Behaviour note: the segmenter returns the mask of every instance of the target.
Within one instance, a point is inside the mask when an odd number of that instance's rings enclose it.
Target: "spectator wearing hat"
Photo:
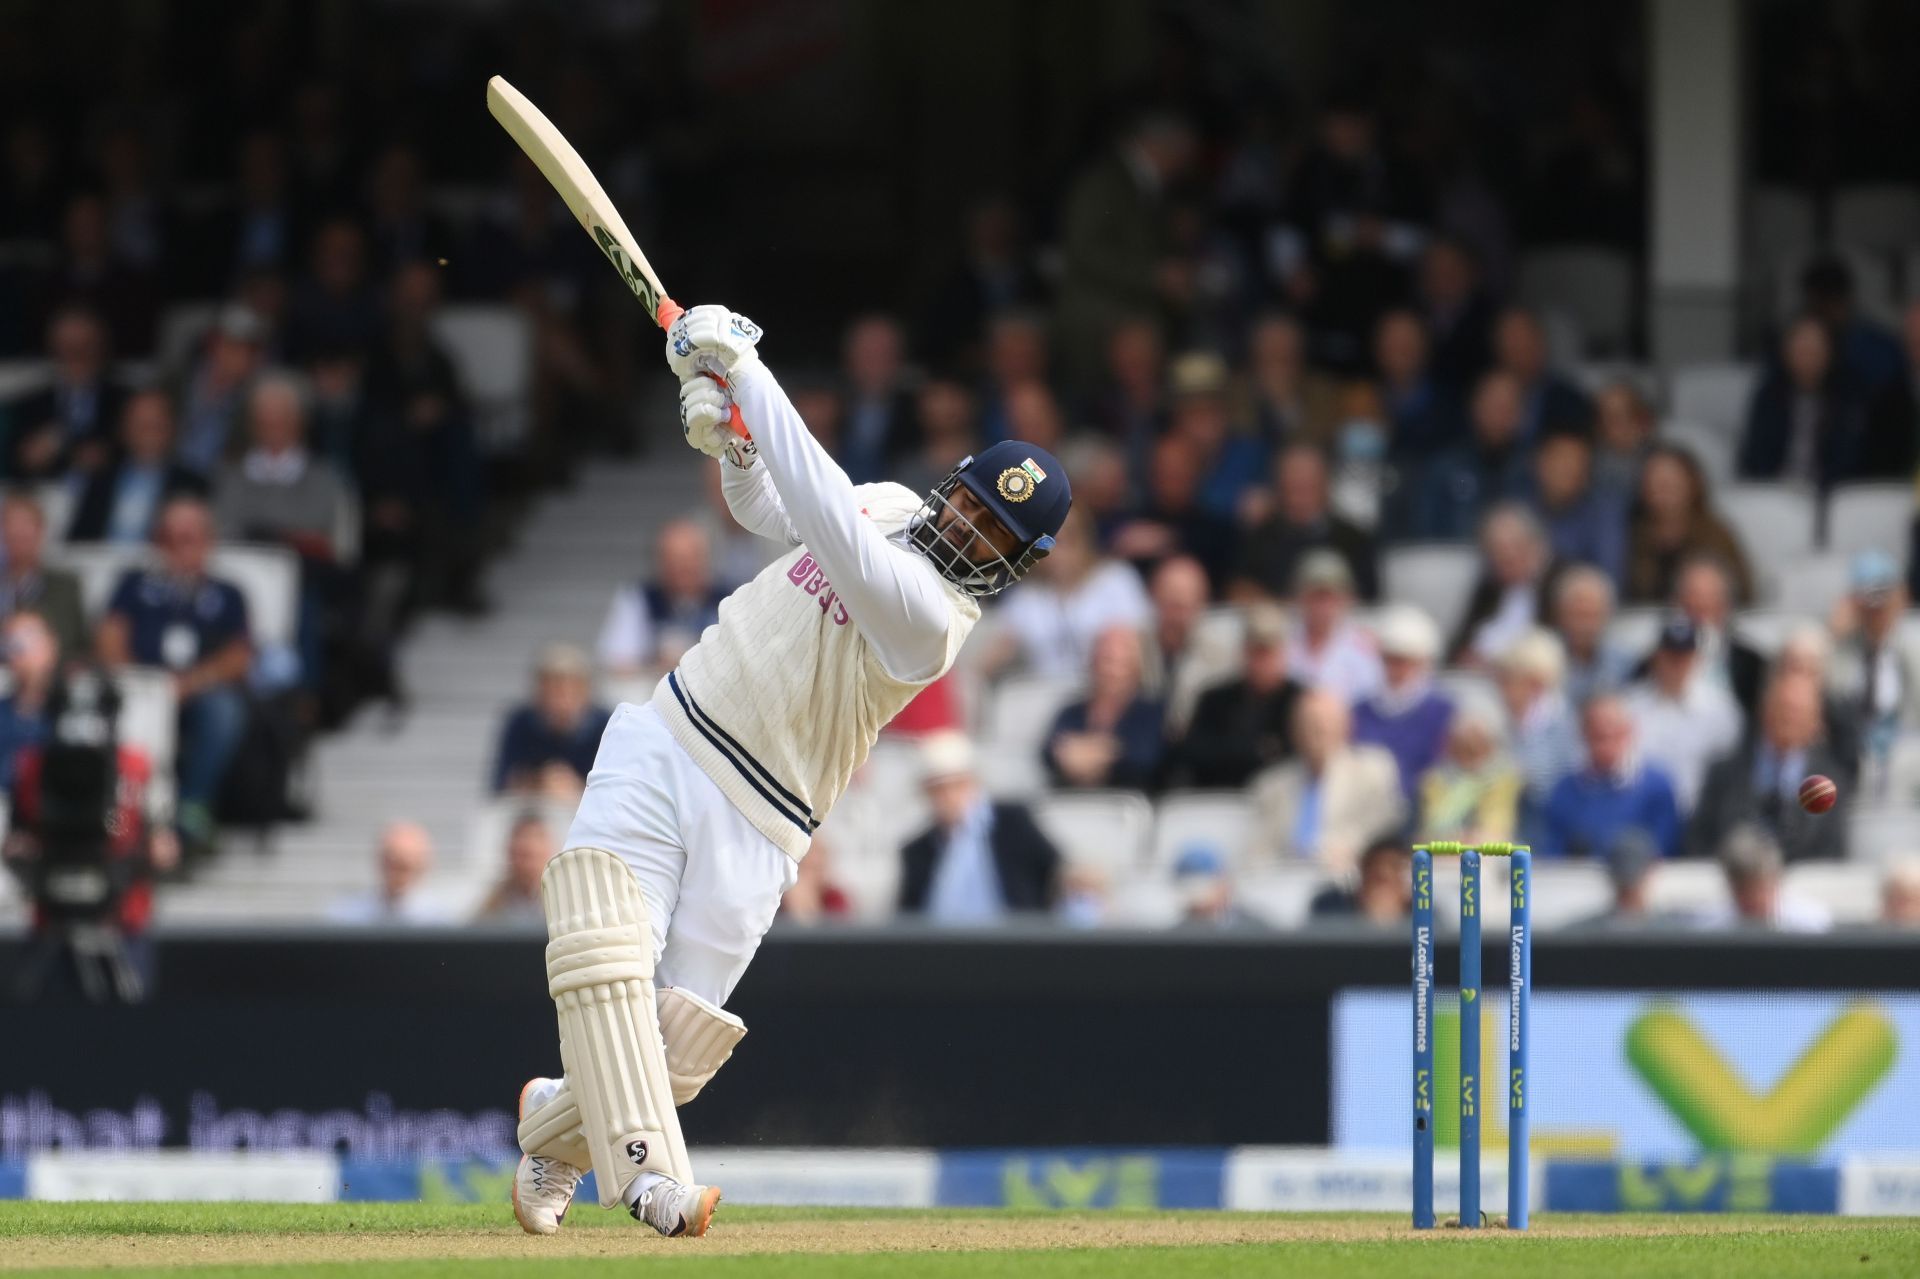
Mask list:
[[[1353,618],[1354,582],[1345,560],[1333,550],[1319,548],[1302,557],[1294,580],[1295,614],[1287,641],[1289,672],[1303,686],[1329,691],[1351,706],[1369,696],[1383,684],[1384,676],[1375,642]]]
[[[1202,477],[1199,492],[1199,505],[1215,517],[1231,520],[1239,509],[1243,495],[1267,468],[1267,451],[1260,439],[1237,427],[1230,406],[1231,375],[1223,358],[1211,352],[1197,351],[1176,356],[1169,369],[1171,403],[1168,433],[1186,440],[1191,445]]]
[[[1890,926],[1908,928],[1920,928],[1920,858],[1909,854],[1893,861],[1887,868],[1882,878],[1880,922]]]
[[[1330,510],[1331,494],[1327,457],[1318,447],[1295,443],[1282,449],[1275,466],[1274,509],[1246,533],[1235,572],[1235,594],[1243,598],[1282,598],[1291,590],[1303,559],[1314,550],[1330,550],[1343,560],[1355,590],[1363,599],[1372,600],[1378,596],[1377,547],[1370,533]]]
[[[1682,816],[1692,814],[1707,767],[1737,746],[1744,723],[1737,704],[1725,687],[1697,676],[1699,652],[1696,627],[1683,615],[1674,613],[1663,624],[1645,676],[1629,687],[1622,695],[1644,758],[1668,774]]]
[[[1316,894],[1309,905],[1310,919],[1351,919],[1381,927],[1400,926],[1410,918],[1412,902],[1411,851],[1399,839],[1384,839],[1373,842],[1361,855],[1353,883],[1328,885]]]
[[[1566,693],[1571,704],[1580,705],[1595,695],[1617,691],[1630,677],[1637,655],[1628,654],[1607,640],[1607,628],[1614,615],[1615,595],[1613,583],[1602,571],[1589,565],[1572,565],[1557,576],[1552,589],[1552,628],[1564,646],[1566,657]]]
[[[700,524],[690,519],[671,521],[659,530],[654,543],[654,571],[651,578],[617,588],[598,640],[598,656],[602,669],[612,674],[631,676],[672,666],[717,619],[718,609],[727,592],[713,579],[709,539]]]
[[[0,619],[27,609],[39,613],[53,630],[64,652],[80,655],[88,650],[87,623],[79,578],[72,572],[45,564],[47,533],[45,512],[32,490],[20,489],[7,493],[0,507]]]
[[[1899,642],[1899,628],[1908,600],[1898,565],[1885,551],[1874,549],[1855,555],[1849,568],[1850,595],[1835,609],[1831,624],[1836,638],[1827,673],[1828,685],[1865,733],[1864,745],[1869,758],[1884,761],[1902,730],[1920,725],[1920,674],[1916,673],[1912,659]]]
[[[1458,664],[1473,666],[1490,662],[1547,614],[1548,592],[1555,573],[1552,549],[1540,524],[1524,506],[1511,502],[1494,508],[1486,517],[1480,531],[1481,564],[1479,577],[1449,648]]]
[[[1064,707],[1055,718],[1042,755],[1054,785],[1064,788],[1153,789],[1157,784],[1164,746],[1164,706],[1142,693],[1143,661],[1139,631],[1118,625],[1105,630],[1096,638],[1090,664],[1088,697]]]
[[[1421,540],[1456,541],[1470,537],[1488,505],[1523,498],[1529,483],[1521,433],[1525,405],[1521,386],[1513,376],[1497,369],[1477,379],[1469,406],[1469,439],[1434,456],[1418,486],[1412,533]]]
[[[1769,680],[1754,733],[1735,751],[1708,769],[1688,833],[1689,852],[1694,856],[1713,857],[1729,833],[1738,825],[1755,824],[1770,832],[1789,861],[1844,859],[1847,852],[1847,817],[1851,804],[1850,787],[1842,783],[1836,806],[1825,814],[1807,814],[1798,803],[1799,786],[1809,774],[1848,777],[1847,763],[1838,756],[1823,735],[1821,688],[1812,676],[1799,673],[1782,673]]]
[[[520,813],[514,820],[507,839],[502,875],[484,899],[475,916],[475,922],[494,923],[538,923],[544,920],[541,893],[542,877],[547,864],[557,851],[555,838],[544,816],[536,810]]]
[[[1241,675],[1203,691],[1196,705],[1188,729],[1171,754],[1170,773],[1175,785],[1222,789],[1242,787],[1258,771],[1291,756],[1291,729],[1294,706],[1303,688],[1288,676],[1286,649],[1287,618],[1277,605],[1256,605],[1249,609],[1245,621]]]
[[[1512,757],[1502,749],[1499,722],[1491,709],[1471,700],[1456,707],[1449,721],[1442,757],[1419,778],[1417,828],[1425,838],[1473,842],[1513,840],[1517,831],[1523,778]]]
[[[1536,853],[1544,856],[1595,857],[1609,849],[1624,830],[1644,831],[1666,857],[1680,852],[1681,821],[1671,781],[1662,769],[1647,764],[1636,748],[1634,722],[1621,699],[1604,695],[1588,703],[1580,716],[1586,755],[1584,766],[1555,783],[1542,812],[1538,834],[1531,842]]]
[[[1381,747],[1354,744],[1351,739],[1351,713],[1343,700],[1327,690],[1312,690],[1301,695],[1295,706],[1292,726],[1294,757],[1257,774],[1250,787],[1256,854],[1285,863],[1313,860],[1333,874],[1345,874],[1372,840],[1399,832],[1407,811],[1392,755]]]
[[[1379,689],[1354,708],[1354,741],[1381,746],[1394,756],[1405,796],[1411,801],[1417,793],[1420,778],[1439,761],[1445,748],[1448,726],[1455,709],[1452,701],[1434,687],[1433,673],[1440,649],[1440,633],[1430,618],[1415,605],[1395,604],[1385,609],[1375,629],[1385,680]]]
[[[1565,652],[1551,631],[1535,629],[1520,637],[1497,661],[1495,672],[1503,706],[1507,713],[1512,750],[1523,779],[1523,828],[1530,824],[1525,818],[1538,812],[1559,780],[1579,767],[1581,752],[1578,721],[1564,691]]]
[[[585,653],[570,644],[552,644],[541,651],[535,669],[535,684],[531,701],[512,710],[503,724],[492,774],[492,789],[495,794],[550,797],[565,800],[578,799],[611,713],[591,700],[591,665]]]
[[[6,477],[18,483],[63,478],[71,472],[91,473],[106,462],[126,391],[110,370],[108,333],[97,313],[82,306],[66,306],[54,313],[47,326],[47,345],[51,371],[51,384],[4,407],[12,428],[6,442]]]
[[[1623,578],[1626,561],[1626,526],[1624,508],[1617,495],[1599,488],[1594,481],[1592,439],[1586,428],[1556,423],[1542,431],[1533,460],[1533,510],[1541,523],[1553,557],[1563,563],[1585,563],[1598,567],[1617,585]]]
[[[1738,825],[1722,840],[1717,857],[1727,880],[1728,902],[1700,913],[1697,923],[1708,928],[1755,928],[1790,933],[1823,933],[1832,929],[1832,918],[1825,906],[1787,891],[1783,886],[1785,861],[1779,842],[1768,831],[1757,825]]]
[[[1671,598],[1680,567],[1692,557],[1711,554],[1727,567],[1735,598],[1743,603],[1752,597],[1752,580],[1738,537],[1712,507],[1706,479],[1696,458],[1688,451],[1675,445],[1657,444],[1648,451],[1640,471],[1629,524],[1625,598],[1634,604],[1661,603]]]
[[[1009,913],[1046,911],[1057,898],[1063,858],[1023,804],[990,801],[977,781],[971,744],[962,733],[946,732],[929,735],[920,746],[922,789],[934,818],[931,826],[904,845],[898,907],[901,913],[921,916],[940,924],[975,924],[995,922]]]
[[[1175,862],[1172,877],[1181,912],[1177,926],[1182,928],[1234,930],[1267,928],[1265,922],[1246,912],[1236,901],[1233,881],[1220,850],[1204,843],[1185,847]]]
[[[69,542],[104,542],[126,546],[144,546],[149,542],[155,522],[166,498],[176,492],[198,490],[204,482],[172,460],[174,417],[171,403],[162,391],[146,390],[130,396],[122,413],[119,431],[119,449],[113,461],[87,477],[66,536]]]

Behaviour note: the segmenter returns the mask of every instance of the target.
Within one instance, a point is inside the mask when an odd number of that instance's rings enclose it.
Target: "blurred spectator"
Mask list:
[[[855,484],[878,481],[891,475],[892,467],[911,450],[916,432],[915,405],[906,381],[905,336],[897,322],[889,316],[869,315],[856,319],[847,331],[842,351],[846,410],[837,456]]]
[[[305,212],[292,200],[287,181],[285,140],[268,128],[254,128],[241,141],[236,158],[236,184],[231,199],[205,221],[200,233],[199,266],[211,284],[229,282],[252,269],[288,270],[306,237]]]
[[[10,686],[0,700],[0,794],[11,794],[17,763],[23,750],[40,745],[45,739],[47,706],[61,665],[61,644],[43,617],[33,611],[15,611],[0,624],[0,634]]]
[[[1153,619],[1147,638],[1145,687],[1167,706],[1167,730],[1176,736],[1183,732],[1202,689],[1199,679],[1215,654],[1200,651],[1208,646],[1199,626],[1208,606],[1208,581],[1201,565],[1189,556],[1175,556],[1159,563],[1148,583]]]
[[[1511,841],[1517,832],[1522,778],[1512,758],[1501,748],[1498,721],[1490,709],[1469,700],[1456,708],[1449,720],[1442,758],[1419,778],[1417,827],[1423,838],[1467,841]]]
[[[780,918],[796,924],[811,925],[826,919],[844,919],[852,914],[852,904],[846,893],[832,878],[833,851],[831,845],[816,833],[807,853],[799,862],[795,882],[781,898],[778,913]]]
[[[1653,442],[1658,421],[1652,406],[1640,391],[1628,382],[1615,382],[1604,388],[1596,398],[1596,447],[1594,459],[1594,483],[1599,490],[1613,494],[1624,503],[1630,502],[1639,489],[1640,469]]]
[[[1117,147],[1076,176],[1066,196],[1060,234],[1063,273],[1059,301],[1060,328],[1070,376],[1083,387],[1091,384],[1107,334],[1125,317],[1156,314],[1162,307],[1182,304],[1190,285],[1170,256],[1165,195],[1184,174],[1195,156],[1196,138],[1184,120],[1157,113],[1140,118]]]
[[[112,594],[95,643],[101,660],[112,668],[134,663],[171,672],[179,711],[177,826],[190,843],[203,846],[213,834],[213,805],[248,723],[248,706],[244,688],[254,653],[246,600],[236,585],[208,573],[214,542],[212,513],[203,498],[183,493],[169,499],[160,514],[155,539],[160,561],[155,568],[127,570]]]
[[[1287,676],[1286,644],[1287,618],[1276,605],[1254,605],[1245,613],[1242,672],[1235,678],[1209,688],[1200,695],[1185,734],[1173,752],[1170,769],[1175,784],[1200,788],[1239,788],[1259,770],[1290,757],[1293,711],[1302,687]]]
[[[1378,599],[1376,548],[1372,535],[1331,511],[1327,456],[1315,446],[1296,444],[1282,449],[1275,465],[1275,502],[1273,512],[1244,534],[1236,574],[1235,593],[1248,598],[1283,598],[1295,581],[1303,557],[1312,550],[1326,548],[1341,557],[1360,597],[1369,601]]]
[[[921,745],[922,784],[934,824],[903,846],[899,912],[922,916],[941,924],[975,924],[995,922],[1010,912],[1046,911],[1056,899],[1062,868],[1062,856],[1023,804],[991,802],[977,782],[971,743],[960,733],[931,734]]]
[[[307,560],[328,564],[336,562],[335,537],[341,526],[347,492],[335,470],[308,450],[304,385],[287,374],[267,374],[256,380],[249,392],[247,424],[248,448],[238,460],[223,465],[214,486],[216,516],[222,535],[231,540],[281,543],[290,547]]]
[[[684,518],[661,526],[654,544],[654,572],[651,579],[618,587],[600,633],[597,650],[601,668],[611,675],[630,676],[673,666],[709,626],[717,623],[717,609],[726,592],[712,577],[709,541],[698,523]]]
[[[1383,609],[1375,628],[1384,675],[1383,685],[1354,709],[1354,741],[1384,747],[1395,757],[1403,792],[1410,802],[1415,797],[1421,776],[1441,758],[1454,708],[1453,701],[1434,687],[1433,672],[1441,650],[1438,628],[1422,610],[1411,604],[1392,604]]]
[[[1552,627],[1564,646],[1567,662],[1565,689],[1569,702],[1578,706],[1597,694],[1616,691],[1629,677],[1637,656],[1622,651],[1607,639],[1607,630],[1614,613],[1614,586],[1604,573],[1589,565],[1575,565],[1558,574],[1552,591]]]
[[[1298,320],[1285,314],[1270,314],[1256,319],[1248,331],[1248,379],[1258,435],[1273,445],[1304,444],[1324,448],[1331,444],[1339,416],[1339,389],[1333,380],[1309,369],[1305,330]]]
[[[1144,501],[1135,518],[1120,524],[1108,541],[1111,551],[1145,571],[1170,555],[1187,554],[1202,563],[1215,587],[1223,586],[1235,553],[1236,529],[1227,517],[1212,513],[1201,501],[1202,460],[1193,443],[1185,436],[1167,435],[1154,442]]]
[[[173,493],[198,489],[201,482],[189,471],[172,461],[174,422],[172,406],[164,392],[149,389],[130,396],[121,415],[119,452],[110,463],[86,478],[66,538],[72,542],[105,542],[125,546],[144,546],[150,541],[153,527],[163,503]]]
[[[1465,428],[1456,397],[1443,389],[1429,367],[1429,338],[1416,311],[1395,308],[1382,315],[1375,329],[1373,355],[1378,389],[1391,426],[1390,437],[1394,454],[1417,463],[1461,443]]]
[[[1581,756],[1578,721],[1564,691],[1566,658],[1562,646],[1552,632],[1535,628],[1518,639],[1498,660],[1495,671],[1509,723],[1512,748],[1524,780],[1524,798],[1531,811],[1538,811],[1560,779],[1579,767]]]
[[[442,260],[453,250],[451,231],[428,207],[420,153],[409,143],[396,141],[385,146],[372,162],[366,179],[365,208],[375,275],[383,278],[404,265]]]
[[[58,309],[46,327],[52,384],[8,406],[7,476],[16,481],[36,481],[63,478],[71,472],[91,473],[106,462],[127,393],[109,367],[106,330],[97,314],[78,305]]]
[[[1522,505],[1508,504],[1495,507],[1486,517],[1480,532],[1481,567],[1479,577],[1449,648],[1456,663],[1469,666],[1484,665],[1509,648],[1546,614],[1547,597],[1556,571],[1551,548],[1540,525]]]
[[[983,657],[982,667],[991,674],[1016,662],[1029,672],[1063,678],[1080,678],[1085,674],[1095,635],[1113,625],[1145,629],[1151,621],[1151,607],[1137,573],[1124,563],[1098,555],[1087,519],[1077,511],[1068,517],[1052,551],[998,610],[993,645]]]
[[[1695,554],[1683,562],[1675,578],[1673,603],[1696,627],[1703,675],[1728,687],[1749,720],[1754,713],[1767,663],[1758,651],[1731,631],[1732,577],[1725,563],[1712,554]]]
[[[1397,503],[1403,478],[1398,467],[1389,463],[1390,425],[1380,394],[1369,382],[1356,380],[1346,384],[1341,393],[1341,420],[1335,431],[1330,505],[1333,511],[1370,535],[1397,534],[1402,526]]]
[[[1034,305],[1042,296],[1041,282],[1032,262],[1018,204],[1004,196],[993,196],[976,202],[967,212],[960,259],[936,287],[918,331],[924,356],[945,367],[975,364],[981,338],[992,321],[1018,307]]]
[[[96,191],[82,191],[67,202],[62,216],[58,251],[54,264],[31,288],[28,314],[44,321],[64,308],[81,307],[98,317],[116,352],[123,358],[140,358],[152,352],[157,299],[153,275],[118,255],[113,246],[106,202]]]
[[[453,922],[444,905],[422,889],[422,882],[433,866],[434,848],[430,835],[421,825],[407,821],[394,821],[382,832],[377,857],[379,885],[376,889],[336,900],[327,912],[332,923],[357,926],[432,927]]]
[[[1351,706],[1369,696],[1383,684],[1384,674],[1374,639],[1353,619],[1354,582],[1345,560],[1331,549],[1311,550],[1299,560],[1294,580],[1295,616],[1286,644],[1290,676],[1304,686],[1329,691]]]
[[[1233,882],[1224,858],[1216,848],[1202,843],[1185,848],[1175,862],[1172,875],[1181,913],[1177,927],[1219,929],[1263,929],[1266,923],[1249,914],[1236,903]]]
[[[1754,392],[1737,461],[1738,475],[1748,480],[1782,480],[1813,485],[1821,489],[1866,475],[1868,416],[1861,394],[1834,360],[1831,335],[1816,319],[1806,315],[1789,326],[1781,340],[1780,354]]]
[[[1087,698],[1064,707],[1054,721],[1042,756],[1054,785],[1064,788],[1114,788],[1148,790],[1156,787],[1164,747],[1164,705],[1142,694],[1143,661],[1139,631],[1128,626],[1113,626],[1096,636],[1090,662]]]
[[[1587,563],[1602,569],[1615,584],[1622,582],[1627,559],[1627,531],[1624,505],[1615,494],[1603,490],[1594,483],[1592,440],[1584,429],[1553,425],[1542,430],[1535,453],[1533,504],[1555,558],[1561,563]]]
[[[58,231],[61,181],[64,176],[52,132],[44,122],[21,113],[9,121],[6,140],[4,181],[0,181],[0,238],[50,242]]]
[[[1680,566],[1693,556],[1715,556],[1730,572],[1735,600],[1743,604],[1752,598],[1752,583],[1743,551],[1736,534],[1712,508],[1708,484],[1697,460],[1684,448],[1658,443],[1648,450],[1640,472],[1636,497],[1631,508],[1625,595],[1630,604],[1661,603],[1671,598]]]
[[[1410,918],[1412,903],[1411,852],[1398,839],[1381,839],[1372,843],[1361,855],[1354,883],[1331,885],[1319,891],[1310,903],[1309,916],[1314,919],[1353,918],[1377,926],[1399,926]]]
[[[1437,384],[1444,391],[1462,399],[1485,372],[1490,361],[1493,309],[1481,286],[1480,269],[1471,249],[1462,240],[1441,236],[1430,241],[1421,258],[1417,287],[1419,312],[1427,327],[1431,350],[1429,366]]]
[[[88,629],[80,582],[72,571],[45,566],[46,518],[37,496],[24,489],[8,492],[0,506],[0,579],[0,618],[26,609],[40,614],[52,629],[64,653],[81,655],[89,650]]]
[[[1645,832],[1630,827],[1620,832],[1605,853],[1605,867],[1613,898],[1606,910],[1579,923],[1582,927],[1631,930],[1658,924],[1663,920],[1652,908],[1652,884],[1663,858],[1660,850]]]
[[[150,279],[169,260],[174,220],[168,203],[154,188],[146,139],[131,124],[111,127],[99,145],[99,167],[103,182],[109,249],[114,258]]]
[[[1819,903],[1794,895],[1783,888],[1785,861],[1779,842],[1766,830],[1755,825],[1741,825],[1730,830],[1721,842],[1717,856],[1727,880],[1729,900],[1725,906],[1704,910],[1698,922],[1709,928],[1756,927],[1791,933],[1822,933],[1832,928],[1831,914]]]
[[[1854,274],[1843,257],[1834,254],[1820,254],[1806,265],[1799,280],[1805,314],[1818,321],[1828,332],[1841,373],[1870,402],[1892,389],[1902,376],[1905,362],[1900,343],[1885,328],[1863,315],[1857,307]],[[1912,440],[1884,442],[1895,446],[1891,460],[1895,469],[1912,468]]]
[[[1036,311],[1011,310],[995,317],[986,330],[985,376],[979,388],[981,444],[991,444],[1010,437],[1006,398],[1013,388],[1031,383],[1047,384],[1050,374],[1050,350],[1046,317]]]
[[[1088,423],[1125,452],[1136,482],[1144,484],[1149,443],[1162,432],[1166,422],[1164,344],[1158,323],[1149,318],[1135,317],[1116,324],[1106,340],[1104,381],[1091,401]],[[1005,396],[1009,437],[1015,434],[1014,388],[1009,388]]]
[[[535,670],[533,700],[512,710],[503,725],[492,775],[493,793],[546,797],[562,800],[578,799],[611,713],[591,700],[591,667],[586,654],[568,644],[551,644],[541,651]]]
[[[1684,615],[1673,614],[1664,622],[1644,676],[1621,695],[1633,723],[1644,759],[1662,770],[1670,780],[1682,817],[1692,814],[1707,768],[1737,746],[1743,727],[1742,716],[1729,691],[1713,681],[1699,677],[1698,631]]]
[[[972,396],[963,384],[953,380],[931,379],[923,383],[916,398],[917,440],[913,453],[895,469],[895,480],[918,493],[927,493],[979,447]]]
[[[1593,403],[1576,384],[1550,367],[1547,336],[1539,316],[1527,307],[1516,305],[1507,307],[1496,320],[1494,332],[1494,367],[1515,379],[1521,402],[1521,423],[1518,436],[1523,445],[1541,441],[1548,431],[1567,427],[1586,437],[1592,431],[1594,419]]]
[[[525,812],[514,819],[507,841],[503,874],[481,903],[474,922],[504,923],[538,923],[544,920],[541,893],[542,876],[547,864],[556,853],[555,839],[543,816],[537,812]]]
[[[1665,857],[1679,855],[1681,822],[1671,781],[1664,770],[1646,763],[1637,749],[1633,719],[1621,698],[1603,695],[1586,704],[1581,719],[1586,758],[1583,768],[1557,781],[1547,799],[1533,850],[1543,856],[1599,856],[1612,847],[1622,832],[1635,829],[1649,836]]]
[[[1830,676],[1833,648],[1829,630],[1821,624],[1807,620],[1788,631],[1767,672],[1770,680],[1794,674],[1810,679],[1822,690],[1822,714],[1827,742],[1836,756],[1853,769],[1864,763],[1885,764],[1886,760],[1863,760],[1864,729],[1861,717],[1862,705],[1859,699],[1835,688]],[[1876,802],[1886,798],[1884,784],[1889,780],[1883,767],[1868,783],[1882,787],[1862,796]],[[1854,773],[1835,776],[1839,783],[1846,786],[1855,780]]]
[[[223,307],[177,391],[181,427],[176,460],[188,472],[210,479],[240,440],[238,426],[250,397],[251,383],[261,366],[264,324],[256,312],[241,304]]]
[[[1230,375],[1225,361],[1211,352],[1195,351],[1177,357],[1170,368],[1170,415],[1167,434],[1183,440],[1191,448],[1201,473],[1200,504],[1209,514],[1223,520],[1234,519],[1249,488],[1257,484],[1266,464],[1266,447],[1261,440],[1241,429],[1234,419],[1229,401]]]
[[[1886,868],[1881,885],[1881,922],[1893,926],[1911,928],[1920,927],[1920,859],[1910,855],[1895,860]]]
[[[1265,859],[1291,862],[1311,858],[1335,875],[1347,873],[1370,841],[1398,832],[1406,817],[1405,806],[1392,755],[1380,747],[1352,745],[1350,712],[1341,698],[1322,689],[1303,693],[1296,701],[1293,723],[1294,758],[1264,770],[1251,781],[1249,797],[1254,811],[1254,850]]]
[[[700,467],[706,501],[702,509],[689,517],[705,535],[710,546],[716,584],[725,594],[750,580],[777,555],[779,549],[775,544],[744,529],[732,515],[722,490],[723,470],[718,466]]]
[[[364,234],[351,219],[337,218],[322,224],[312,239],[308,274],[295,288],[289,302],[285,333],[286,353],[294,361],[304,361],[320,349],[339,348],[364,351],[372,348],[381,327],[380,306],[367,270],[367,249]]]
[[[1420,540],[1463,540],[1471,535],[1488,505],[1523,497],[1528,483],[1526,457],[1520,438],[1524,405],[1520,384],[1510,375],[1496,370],[1480,379],[1474,389],[1469,412],[1470,436],[1465,442],[1436,454],[1426,468],[1419,485],[1412,533]]]
[[[1908,601],[1897,563],[1885,552],[1876,548],[1856,554],[1850,566],[1850,594],[1835,610],[1832,623],[1836,638],[1826,681],[1854,723],[1864,731],[1864,746],[1869,760],[1884,763],[1903,730],[1920,725],[1920,678],[1898,635]]]
[[[1064,445],[1065,430],[1064,417],[1059,402],[1050,388],[1039,381],[1029,381],[1010,388],[1005,401],[1008,438],[1034,443],[1057,455]]]
[[[1735,826],[1757,823],[1779,842],[1787,860],[1842,859],[1847,849],[1848,787],[1842,786],[1835,808],[1824,814],[1808,814],[1798,804],[1798,789],[1807,775],[1848,776],[1847,766],[1824,739],[1819,684],[1803,674],[1782,674],[1768,682],[1757,729],[1736,751],[1709,768],[1689,832],[1690,853],[1696,856],[1712,856]]]

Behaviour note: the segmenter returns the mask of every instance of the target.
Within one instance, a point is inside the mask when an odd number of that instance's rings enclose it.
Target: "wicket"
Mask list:
[[[1413,1020],[1413,1226],[1429,1230],[1436,1224],[1433,1197],[1435,1059],[1433,1029],[1436,944],[1433,901],[1433,856],[1458,856],[1461,863],[1459,1061],[1460,1227],[1477,1228],[1481,1223],[1480,1193],[1481,1107],[1484,1091],[1481,1069],[1482,898],[1481,856],[1507,856],[1510,861],[1510,904],[1508,1070],[1508,1227],[1528,1228],[1528,1043],[1531,987],[1531,851],[1525,844],[1436,842],[1414,845],[1412,870]]]

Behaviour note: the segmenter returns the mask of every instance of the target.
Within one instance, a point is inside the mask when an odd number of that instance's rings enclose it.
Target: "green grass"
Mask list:
[[[726,1208],[713,1238],[682,1243],[656,1240],[614,1213],[580,1212],[557,1241],[525,1239],[498,1205],[12,1204],[0,1206],[0,1275],[20,1275],[280,1279],[437,1279],[441,1276],[551,1274],[567,1279],[674,1279],[983,1278],[1008,1274],[1043,1279],[1228,1279],[1282,1274],[1300,1279],[1363,1279],[1414,1274],[1426,1279],[1625,1279],[1664,1274],[1694,1279],[1763,1275],[1920,1275],[1920,1220],[1759,1217],[1542,1216],[1531,1233],[1441,1231],[1416,1235],[1398,1219],[1366,1214],[1040,1213]],[[1118,1236],[1161,1229],[1191,1229],[1202,1242],[1189,1246],[1110,1246]],[[1002,1229],[1017,1246],[986,1252]],[[298,1254],[291,1262],[262,1261],[275,1248]],[[749,1253],[721,1251],[741,1246],[768,1249]],[[591,1255],[554,1255],[562,1246]],[[913,1251],[858,1251],[903,1246]]]

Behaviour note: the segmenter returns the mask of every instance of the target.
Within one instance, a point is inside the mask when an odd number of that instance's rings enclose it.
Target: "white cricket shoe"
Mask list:
[[[635,1219],[651,1226],[665,1237],[701,1237],[708,1229],[721,1198],[720,1187],[681,1183],[657,1174],[647,1189],[639,1193],[629,1208]]]
[[[512,1194],[515,1218],[528,1234],[544,1235],[557,1233],[585,1171],[557,1158],[524,1153],[516,1171]],[[529,1110],[542,1104],[558,1085],[551,1079],[535,1078],[525,1085],[520,1096],[519,1113],[522,1119]]]

